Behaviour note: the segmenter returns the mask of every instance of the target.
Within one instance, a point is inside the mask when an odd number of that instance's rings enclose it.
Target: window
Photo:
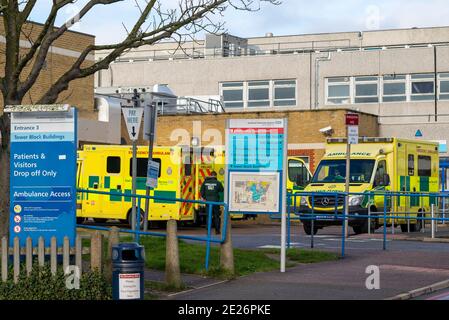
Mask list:
[[[307,184],[310,179],[309,173],[306,167],[302,161],[296,160],[293,159],[288,161],[288,172],[289,180],[293,182],[297,186],[305,187],[304,186],[299,184]]]
[[[350,92],[350,77],[342,77],[338,78],[327,78],[327,104],[332,104],[336,105],[343,104],[347,104],[351,103]]]
[[[411,76],[411,101],[418,101],[435,100],[435,83],[433,74],[415,74]]]
[[[410,176],[414,176],[415,174],[415,170],[414,155],[408,155],[408,175]]]
[[[274,82],[274,106],[296,106],[296,80],[278,80]]]
[[[248,107],[270,107],[270,81],[253,81],[248,83]]]
[[[431,157],[429,156],[418,156],[418,176],[423,177],[430,177],[431,175]]]
[[[137,178],[145,178],[147,177],[148,165],[148,158],[137,158]],[[153,158],[153,162],[154,161],[159,163],[159,170],[158,177],[162,176],[161,175],[161,171],[162,167],[161,163],[161,159],[157,158]],[[130,158],[130,171],[129,173],[132,178],[132,158]]]
[[[386,162],[387,161],[383,160],[378,163],[378,167],[376,173],[374,183],[375,186],[382,186],[384,179],[385,174],[387,174],[386,166]]]
[[[346,160],[322,160],[319,165],[312,180],[312,183],[345,183],[346,167]],[[373,173],[375,162],[374,160],[350,160],[350,183],[370,183]]]
[[[383,102],[402,102],[407,100],[406,91],[406,75],[385,75],[383,78]]]
[[[371,76],[367,77],[355,77],[355,103],[379,103],[378,84],[379,80],[377,76]]]
[[[244,106],[244,95],[243,97],[244,90],[244,86],[243,82],[230,82],[228,83],[222,83],[222,94],[225,108],[243,108]]]
[[[120,174],[121,170],[121,158],[119,157],[114,157],[110,156],[112,157],[107,157],[107,173],[112,174]]]
[[[439,99],[442,100],[449,100],[449,73],[443,73],[439,75]]]

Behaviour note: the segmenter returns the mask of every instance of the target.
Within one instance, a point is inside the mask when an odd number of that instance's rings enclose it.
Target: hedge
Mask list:
[[[80,280],[80,288],[70,290],[66,288],[66,277],[63,272],[62,268],[58,269],[56,275],[53,276],[49,266],[43,267],[35,267],[29,276],[22,272],[16,285],[13,281],[13,274],[11,269],[7,282],[0,281],[0,300],[110,300],[112,296],[112,290],[110,285],[102,274],[95,272],[83,273]]]

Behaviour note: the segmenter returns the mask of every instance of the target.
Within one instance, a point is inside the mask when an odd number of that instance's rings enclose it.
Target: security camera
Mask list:
[[[334,131],[332,127],[330,126],[328,127],[326,127],[319,130],[321,133],[327,136],[328,136],[332,135]]]

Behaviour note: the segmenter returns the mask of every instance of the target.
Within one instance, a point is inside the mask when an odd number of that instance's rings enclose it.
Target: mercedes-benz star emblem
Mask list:
[[[330,202],[329,198],[323,198],[321,202],[322,205],[324,206],[328,206]]]

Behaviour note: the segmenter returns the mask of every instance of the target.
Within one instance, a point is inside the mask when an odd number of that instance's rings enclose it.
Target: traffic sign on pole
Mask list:
[[[359,136],[359,126],[351,125],[352,126],[348,126],[348,143],[352,145],[353,144],[358,144]]]
[[[141,125],[143,113],[143,108],[122,108],[122,110],[129,136],[132,141],[137,141],[138,139]]]
[[[146,186],[153,189],[157,188],[158,184],[158,180],[160,168],[160,164],[159,163],[155,161],[149,160],[148,162],[148,166],[147,179]]]
[[[359,124],[359,115],[357,114],[350,113],[346,114],[346,125],[349,126],[358,126]]]

